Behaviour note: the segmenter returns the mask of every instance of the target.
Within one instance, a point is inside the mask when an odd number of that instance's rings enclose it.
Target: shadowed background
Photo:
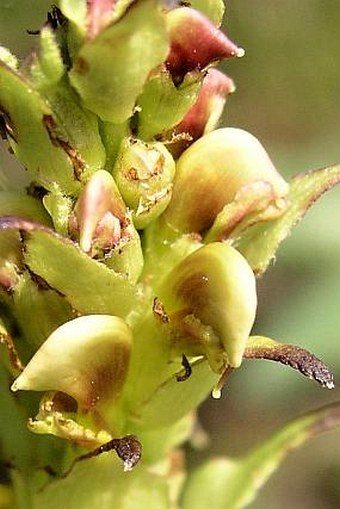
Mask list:
[[[230,61],[222,67],[236,81],[237,91],[228,101],[223,124],[247,129],[258,137],[267,149],[277,167],[287,179],[295,173],[340,162],[340,101],[339,30],[340,4],[338,0],[228,0],[224,27],[230,38],[247,50],[244,59]],[[259,283],[259,312],[254,332],[284,341],[298,344],[312,351],[332,367],[336,383],[340,378],[340,219],[340,189],[335,189],[321,199],[279,251],[276,263]],[[189,462],[200,462],[203,457],[215,454],[241,455],[290,420],[304,412],[340,398],[340,390],[326,391],[287,368],[265,361],[246,361],[225,387],[221,401],[208,400],[200,411],[201,421],[211,437],[210,446],[203,452],[190,452]],[[263,489],[258,499],[249,507],[258,509],[339,509],[340,502],[340,430],[313,440],[291,455]],[[0,8],[0,42],[22,56],[34,43],[34,37],[27,35],[26,29],[36,30],[45,19],[50,2],[38,0],[2,0]],[[1,154],[0,165],[8,165],[6,154]]]

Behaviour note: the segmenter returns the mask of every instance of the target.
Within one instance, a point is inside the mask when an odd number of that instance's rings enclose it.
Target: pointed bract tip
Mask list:
[[[246,53],[244,48],[240,48],[242,47],[238,48],[235,55],[237,58],[241,58],[244,57],[245,53]]]

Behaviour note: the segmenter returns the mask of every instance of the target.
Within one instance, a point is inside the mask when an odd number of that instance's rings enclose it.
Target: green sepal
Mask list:
[[[146,83],[142,93],[137,102],[138,110],[137,118],[138,128],[138,136],[145,140],[151,140],[156,135],[160,135],[169,130],[180,122],[196,100],[204,77],[202,73],[198,72],[188,73],[181,84],[176,87],[169,72],[165,69],[161,69],[159,73],[152,75]],[[158,112],[162,112],[161,116]]]
[[[213,372],[205,360],[199,360],[194,363],[192,367],[192,372],[186,381],[177,381],[175,373],[159,387],[155,391],[150,398],[146,400],[138,407],[134,409],[134,414],[132,422],[135,422],[139,429],[151,430],[173,425],[178,421],[186,416],[190,412],[196,409],[202,401],[206,398],[218,381],[219,375]]]
[[[39,288],[39,283],[35,283],[31,278],[27,270],[20,278],[13,291],[13,311],[22,336],[30,344],[36,348],[40,346],[51,333],[60,325],[73,317],[73,312],[70,305],[63,296],[43,285]]]
[[[302,445],[310,438],[332,429],[340,425],[340,406],[338,402],[312,412],[290,423],[277,433],[242,459],[238,460],[232,460],[220,458],[212,459],[194,472],[189,481],[184,492],[183,509],[204,509],[209,506],[219,509],[241,509],[248,506],[254,499],[258,491],[290,452]]]
[[[123,398],[126,412],[133,415],[134,409],[139,407],[145,400],[149,399],[153,392],[173,374],[181,366],[170,362],[171,357],[168,327],[167,329],[155,315],[151,301],[146,311],[145,308],[137,310],[137,315],[135,318],[132,312],[134,339],[128,376],[125,384]]]
[[[32,271],[47,281],[50,286],[63,294],[69,303],[78,311],[84,313],[106,313],[125,317],[134,306],[135,291],[127,279],[83,253],[74,243],[64,238],[59,237],[50,232],[36,231],[31,234],[26,244],[25,261]]]
[[[0,107],[6,114],[7,138],[14,152],[23,165],[29,170],[32,179],[47,189],[51,189],[54,182],[58,183],[63,190],[73,195],[79,188],[79,161],[76,154],[64,139],[60,137],[56,130],[57,123],[50,106],[33,88],[28,81],[3,63],[0,63]]]
[[[241,237],[235,241],[234,245],[246,258],[256,274],[260,276],[264,273],[273,259],[280,243],[289,235],[292,229],[302,218],[309,208],[323,193],[336,185],[340,182],[340,165],[336,165],[328,168],[309,172],[305,174],[299,175],[292,180],[290,184],[290,190],[286,198],[290,204],[286,211],[278,218],[261,224],[256,224],[243,233]]]
[[[87,108],[96,113],[101,119],[119,123],[123,122],[132,115],[136,99],[141,92],[148,75],[154,68],[162,63],[166,57],[168,50],[168,42],[164,17],[158,0],[136,1],[116,23],[112,24],[105,29],[94,39],[85,43],[81,48],[76,57],[73,68],[70,72],[71,82],[82,98]]]
[[[163,217],[161,215],[157,220],[153,221],[143,232],[144,273],[147,280],[152,286],[156,293],[162,282],[162,281],[167,274],[186,256],[203,246],[201,239],[198,235],[183,234],[179,234],[172,229],[163,221]]]
[[[190,0],[190,6],[200,11],[208,17],[217,26],[221,25],[225,9],[224,0]]]
[[[78,29],[79,33],[85,34],[86,20],[87,8],[87,4],[86,0],[60,0],[56,3],[58,3],[61,10],[63,14],[69,21],[73,25]]]
[[[86,0],[60,0],[57,2],[62,13],[67,19],[67,23],[57,29],[57,33],[65,60],[66,60],[69,66],[77,54],[82,45],[86,39],[87,17],[87,4]]]

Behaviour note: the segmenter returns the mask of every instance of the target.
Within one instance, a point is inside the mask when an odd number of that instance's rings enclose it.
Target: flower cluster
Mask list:
[[[243,56],[244,51],[219,30],[223,12],[223,2],[163,2],[156,0],[59,1],[38,35],[37,49],[21,64],[5,49],[0,64],[0,108],[3,133],[9,148],[28,171],[30,185],[18,193],[8,181],[0,191],[0,336],[4,360],[13,391],[43,391],[39,410],[30,402],[29,430],[39,434],[51,434],[91,450],[76,461],[115,449],[127,469],[132,468],[142,455],[146,465],[157,463],[191,434],[193,423],[192,412],[211,391],[217,398],[228,375],[246,359],[262,358],[284,362],[327,387],[333,387],[332,375],[322,362],[303,349],[251,334],[257,308],[256,279],[264,273],[281,242],[310,205],[324,190],[340,181],[340,170],[336,167],[298,177],[288,184],[277,170],[260,142],[246,130],[217,126],[226,100],[235,89],[233,80],[215,68],[219,60]]]

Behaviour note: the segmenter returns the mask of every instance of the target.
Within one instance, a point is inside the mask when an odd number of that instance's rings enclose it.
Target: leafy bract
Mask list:
[[[38,224],[16,218],[1,218],[0,223],[0,229],[13,229],[27,232],[27,238],[25,242],[25,261],[31,271],[47,282],[49,286],[65,296],[66,300],[71,304],[74,309],[84,314],[97,313],[104,313],[124,317],[128,314],[133,306],[136,290],[126,278],[110,269],[103,264],[89,257],[73,242]]]
[[[78,176],[79,167],[76,152],[55,131],[56,122],[50,105],[34,89],[29,82],[18,73],[0,61],[0,109],[5,116],[7,135],[9,142],[17,157],[30,172],[33,179],[49,190],[55,181],[59,182],[60,187],[71,194],[75,193],[79,187]]]
[[[138,466],[133,472],[127,473],[123,472],[120,461],[112,454],[99,455],[99,457],[80,462],[76,465],[70,474],[64,479],[57,480],[34,497],[34,509],[59,509],[64,506],[70,509],[101,509],[105,507],[113,507],[117,509],[162,509],[171,509],[168,488],[168,482],[166,478],[150,471],[144,466]]]
[[[136,422],[140,427],[148,429],[160,428],[173,424],[199,405],[207,396],[212,390],[218,380],[219,376],[211,370],[206,360],[200,360],[195,363],[192,368],[192,373],[187,380],[181,382],[177,380],[175,375],[170,378],[159,387],[148,400],[144,401],[142,405],[135,410],[136,414]]]
[[[136,99],[141,92],[148,75],[153,69],[164,61],[168,51],[168,45],[165,21],[158,0],[136,1],[117,22],[110,25],[95,38],[85,43],[78,53],[70,74],[71,83],[77,90],[87,107],[102,119],[118,123],[122,122],[132,115]]]
[[[216,509],[241,509],[249,505],[256,496],[257,492],[285,458],[288,453],[305,443],[309,438],[334,428],[340,425],[340,403],[335,403],[322,408],[293,421],[264,443],[239,460],[232,460],[220,458],[211,460],[198,469],[190,478],[184,494],[183,509],[204,509],[210,506]]]

